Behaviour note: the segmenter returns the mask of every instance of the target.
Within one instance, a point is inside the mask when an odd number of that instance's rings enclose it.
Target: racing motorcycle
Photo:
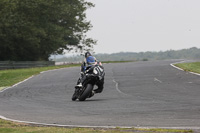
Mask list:
[[[94,86],[103,81],[101,80],[104,80],[105,72],[103,66],[97,64],[95,65],[90,67],[86,69],[86,71],[82,74],[87,77],[86,78],[83,82],[82,85],[84,87],[80,88],[76,88],[74,93],[72,97],[72,101],[75,101],[77,99],[80,101],[85,101],[87,97],[88,98],[92,97],[94,94],[92,92],[94,88]]]

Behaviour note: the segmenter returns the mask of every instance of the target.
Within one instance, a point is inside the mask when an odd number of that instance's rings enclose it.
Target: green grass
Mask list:
[[[98,128],[72,128],[58,127],[38,126],[34,125],[24,124],[13,122],[8,121],[0,119],[0,133],[125,133],[129,132],[134,133],[171,133],[191,133],[194,131],[190,130],[171,129],[147,129],[129,128],[116,128],[112,129]]]
[[[39,74],[40,72],[49,70],[63,68],[76,66],[80,66],[80,64],[73,64],[71,65],[65,65],[59,66],[43,67],[34,68],[20,69],[16,69],[4,70],[0,70],[0,90],[6,87],[11,86],[30,77],[33,75]]]
[[[195,62],[191,63],[186,63],[176,64],[174,65],[181,68],[185,71],[194,72],[196,73],[200,73],[200,62]]]

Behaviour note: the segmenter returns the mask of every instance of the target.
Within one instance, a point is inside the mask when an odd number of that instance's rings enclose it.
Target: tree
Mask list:
[[[64,50],[69,50],[73,49],[80,50],[85,50],[92,47],[96,42],[95,40],[86,37],[86,32],[90,30],[92,26],[90,22],[86,21],[86,15],[85,11],[89,8],[94,6],[92,3],[81,0],[0,0],[0,5],[0,60],[13,60],[17,61],[22,60],[47,60],[51,54],[63,54]]]

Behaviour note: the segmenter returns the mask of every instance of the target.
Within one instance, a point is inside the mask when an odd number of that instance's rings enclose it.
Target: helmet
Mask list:
[[[86,52],[85,54],[85,58],[90,57],[88,56],[92,56],[90,52]]]
[[[90,56],[86,58],[87,64],[91,65],[95,64],[95,58],[92,56]]]

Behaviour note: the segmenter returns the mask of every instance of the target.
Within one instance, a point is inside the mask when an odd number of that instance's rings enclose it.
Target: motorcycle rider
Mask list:
[[[95,57],[93,56],[92,55],[90,52],[87,52],[86,51],[84,60],[81,66],[81,75],[77,82],[77,86],[76,84],[75,88],[78,89],[83,87],[82,84],[86,78],[86,75],[84,73],[87,69],[94,65],[98,64],[98,65],[102,66],[101,62],[97,61]],[[104,78],[101,80],[102,81],[97,84],[98,88],[93,91],[92,94],[93,92],[92,96],[96,93],[101,93],[103,91],[104,85]]]

